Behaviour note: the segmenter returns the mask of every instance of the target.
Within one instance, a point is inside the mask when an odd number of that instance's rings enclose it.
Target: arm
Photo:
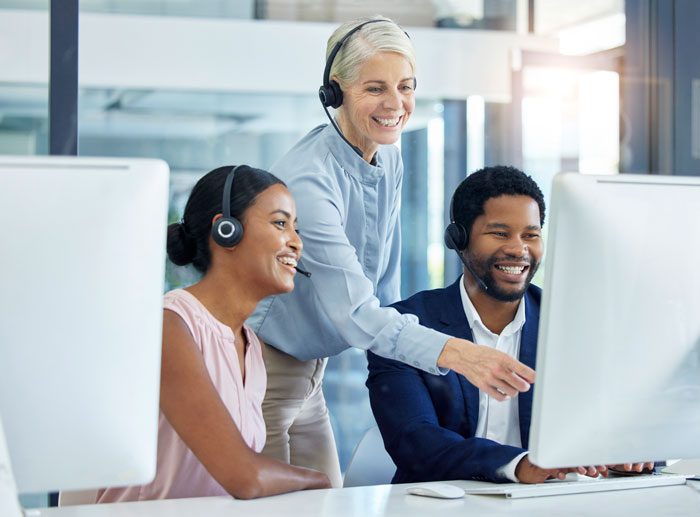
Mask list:
[[[165,310],[164,315],[160,402],[162,412],[178,434],[216,481],[236,498],[246,499],[311,488],[329,488],[330,484],[325,474],[312,470],[288,465],[255,452],[248,447],[220,398],[210,378],[198,349],[184,321],[172,311]]]
[[[349,216],[347,221],[343,221],[344,201],[336,191],[327,175],[311,172],[296,176],[290,186],[297,201],[301,232],[304,243],[304,265],[313,275],[310,280],[319,306],[344,344],[371,351],[381,356],[406,362],[431,373],[439,373],[436,367],[452,369],[465,376],[475,385],[499,400],[530,388],[527,382],[534,382],[534,371],[505,354],[486,347],[479,347],[467,340],[457,339],[419,325],[414,315],[399,315],[394,309],[381,307],[372,283],[365,274],[348,235],[353,232],[364,232],[365,228],[353,228],[353,224],[361,224]],[[383,282],[390,286],[396,284],[390,275],[398,276],[398,238],[390,243],[392,258]],[[397,222],[395,232],[400,230]]]
[[[379,357],[370,353],[368,357],[369,375],[367,382],[373,412],[388,451],[397,466],[409,479],[397,479],[397,481],[428,481],[458,479],[472,479],[504,482],[509,480],[498,472],[500,468],[522,453],[524,449],[500,444],[488,439],[469,437],[442,426],[441,421],[455,420],[454,427],[467,425],[458,421],[467,418],[462,397],[458,395],[460,388],[455,375],[450,378],[434,377],[437,386],[432,386],[432,392],[438,394],[441,400],[434,402],[426,382],[418,370],[398,362]],[[437,414],[436,407],[440,407],[441,415]]]
[[[506,354],[488,347],[480,346],[466,339],[452,338],[447,341],[437,361],[438,366],[451,369],[463,375],[480,390],[485,392],[494,399],[501,401],[508,397],[513,397],[519,392],[528,391],[535,378],[535,371],[523,364],[516,359]]]

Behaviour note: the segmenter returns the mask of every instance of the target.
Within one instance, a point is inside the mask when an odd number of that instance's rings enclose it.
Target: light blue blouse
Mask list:
[[[328,357],[351,347],[369,350],[381,356],[401,361],[432,373],[445,373],[435,363],[449,336],[419,325],[415,315],[402,314],[385,306],[400,299],[400,202],[403,167],[398,149],[394,145],[380,147],[373,165],[366,162],[340,138],[329,124],[312,129],[270,170],[287,184],[296,201],[299,231],[304,245],[300,267],[312,273],[311,279],[297,275],[293,293],[272,296],[261,301],[248,323],[264,342],[301,360]]]

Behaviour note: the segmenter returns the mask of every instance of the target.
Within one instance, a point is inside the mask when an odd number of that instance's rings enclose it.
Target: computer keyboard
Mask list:
[[[572,481],[547,482],[539,484],[526,484],[514,483],[494,485],[481,488],[465,488],[466,494],[479,495],[502,495],[508,498],[521,498],[609,491],[656,487],[686,484],[686,476],[678,475],[656,474],[643,475],[626,477],[592,478],[582,478]]]

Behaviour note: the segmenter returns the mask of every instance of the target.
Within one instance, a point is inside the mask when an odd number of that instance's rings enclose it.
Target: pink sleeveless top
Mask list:
[[[262,403],[266,388],[266,373],[263,361],[260,343],[252,330],[244,325],[248,346],[245,355],[245,384],[242,378],[232,330],[212,316],[210,312],[190,293],[180,288],[166,293],[164,297],[164,308],[177,313],[187,325],[202,356],[211,379],[227,409],[249,447],[257,452],[261,451],[265,442],[266,432],[262,412]],[[157,457],[157,468],[155,479],[148,485],[100,490],[97,499],[98,503],[225,495],[226,491],[208,472],[178,435],[161,412],[159,418]]]

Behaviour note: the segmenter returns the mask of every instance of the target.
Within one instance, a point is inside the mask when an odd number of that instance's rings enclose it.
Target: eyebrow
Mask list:
[[[366,84],[374,83],[381,84],[386,84],[386,81],[381,80],[370,79],[370,80],[365,81],[361,84],[367,85]],[[399,83],[401,83],[407,81],[412,81],[416,78],[413,76],[405,78],[404,78],[399,81]]]
[[[278,210],[274,210],[269,214],[271,215],[279,213],[283,215],[288,219],[292,218],[290,213],[286,211],[281,209],[276,209]],[[295,218],[294,221],[295,225],[298,221],[298,218]]]
[[[485,228],[488,229],[510,229],[510,226],[504,223],[487,223]],[[541,230],[541,227],[537,225],[530,225],[525,228],[526,230],[537,231]]]

